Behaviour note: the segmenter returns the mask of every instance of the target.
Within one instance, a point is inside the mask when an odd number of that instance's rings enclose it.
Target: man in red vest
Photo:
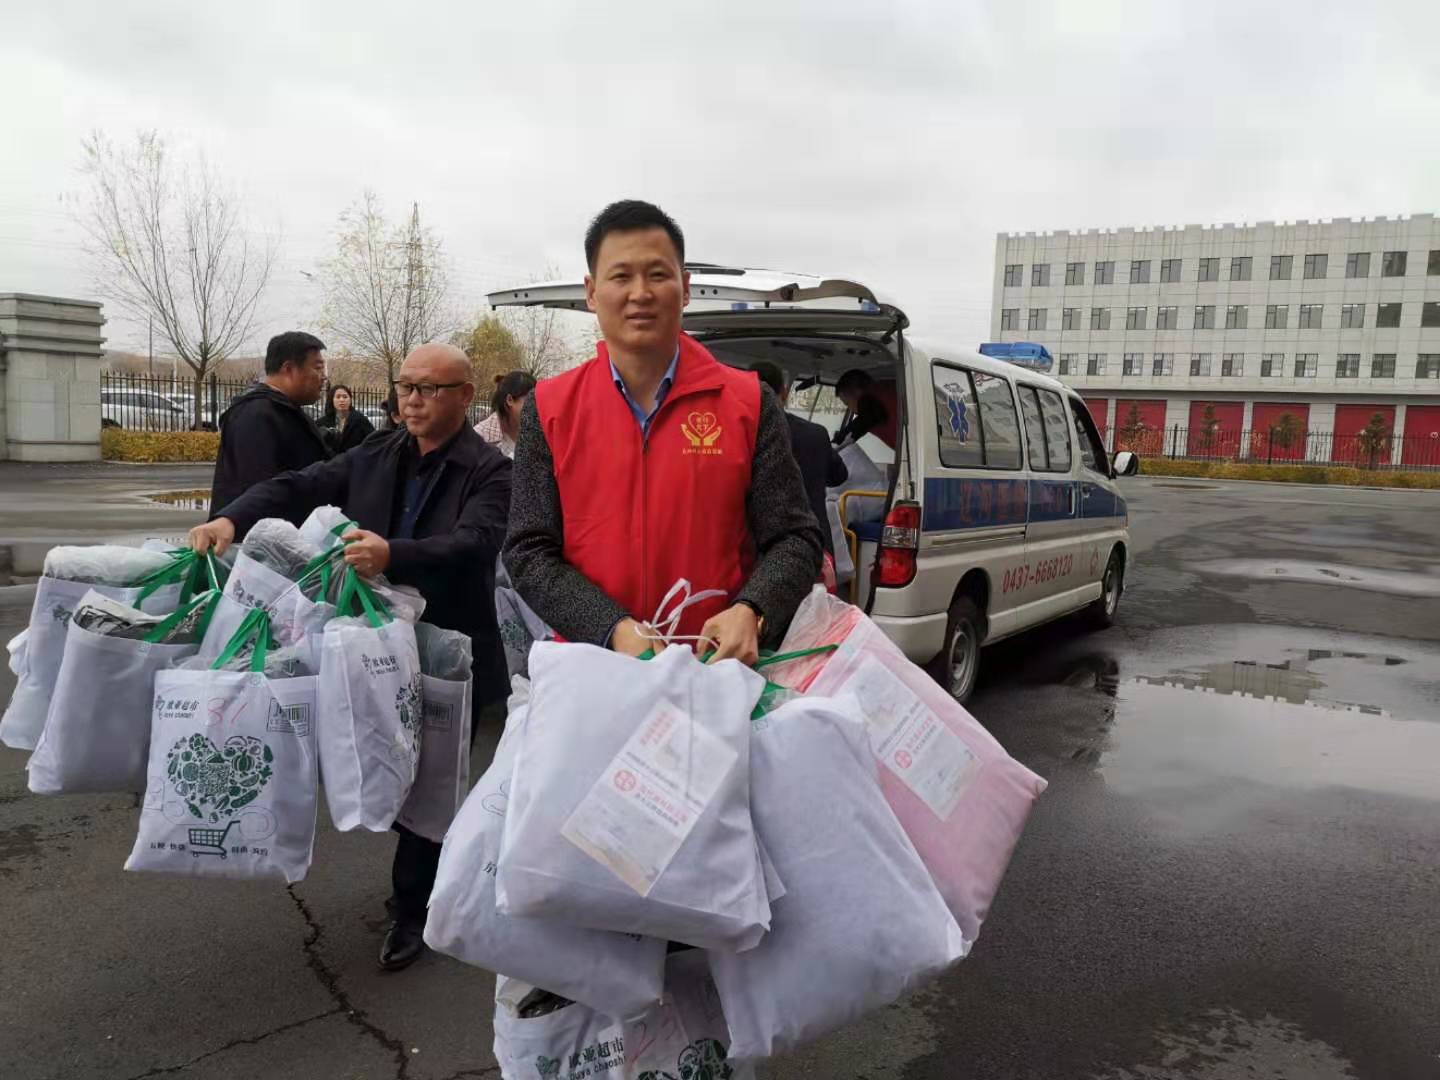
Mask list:
[[[658,645],[652,623],[677,581],[687,580],[695,593],[715,588],[721,595],[685,606],[670,636],[702,641],[700,651],[753,664],[761,642],[777,642],[819,573],[823,537],[809,508],[781,405],[753,373],[727,368],[681,329],[681,315],[690,298],[682,231],[657,206],[625,200],[603,209],[585,234],[587,302],[604,334],[595,357],[572,371],[540,383],[525,403],[517,437],[510,525],[503,558],[520,595],[561,637],[638,655]]]

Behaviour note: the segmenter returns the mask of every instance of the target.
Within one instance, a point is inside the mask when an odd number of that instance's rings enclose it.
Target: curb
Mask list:
[[[1316,483],[1276,480],[1256,480],[1162,474],[1140,474],[1135,478],[1145,480],[1187,481],[1205,484],[1244,484],[1281,486],[1298,489],[1319,489],[1367,491],[1407,494],[1440,494],[1440,488],[1415,488],[1391,486]]]

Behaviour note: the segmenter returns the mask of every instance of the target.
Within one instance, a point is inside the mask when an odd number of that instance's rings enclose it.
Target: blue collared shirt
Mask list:
[[[657,388],[653,406],[648,413],[644,409],[631,395],[614,363],[613,359],[609,361],[612,377],[616,387],[623,396],[642,432],[642,436],[647,438],[654,417],[673,385],[678,366],[679,348],[677,344],[676,351],[668,368]]]

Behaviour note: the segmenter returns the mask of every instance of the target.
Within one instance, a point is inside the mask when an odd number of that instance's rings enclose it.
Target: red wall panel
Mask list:
[[[1144,399],[1117,399],[1114,422],[1116,429],[1115,450],[1130,450],[1142,456],[1157,456],[1163,452],[1165,433],[1166,402],[1162,400]],[[1132,407],[1136,414],[1135,418],[1131,417]]]
[[[1216,457],[1237,457],[1243,424],[1244,404],[1238,401],[1210,402],[1197,400],[1190,403],[1187,444],[1187,454],[1191,456]],[[1205,418],[1208,410],[1213,408],[1214,428],[1208,427]]]
[[[1360,433],[1369,423],[1372,417],[1378,412],[1384,418],[1387,435],[1393,435],[1395,407],[1390,405],[1345,404],[1336,406],[1331,461],[1365,465],[1370,463],[1372,451],[1361,439]],[[1387,436],[1378,447],[1373,448],[1374,464],[1389,464],[1391,442]]]
[[[1410,465],[1440,466],[1440,405],[1407,405],[1401,463]]]
[[[1264,461],[1300,460],[1306,457],[1307,437],[1309,422],[1309,405],[1305,403],[1257,403],[1253,407],[1250,456],[1253,460]],[[1288,413],[1295,416],[1299,423],[1298,433],[1287,446],[1274,441],[1271,429],[1276,426],[1282,416]]]

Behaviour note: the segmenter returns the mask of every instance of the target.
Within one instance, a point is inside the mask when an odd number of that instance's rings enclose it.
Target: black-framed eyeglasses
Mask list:
[[[442,383],[432,383],[428,382],[416,383],[405,381],[396,381],[391,384],[399,400],[403,400],[409,397],[413,391],[418,391],[423,398],[434,398],[440,390],[459,387],[467,384],[463,382]]]

